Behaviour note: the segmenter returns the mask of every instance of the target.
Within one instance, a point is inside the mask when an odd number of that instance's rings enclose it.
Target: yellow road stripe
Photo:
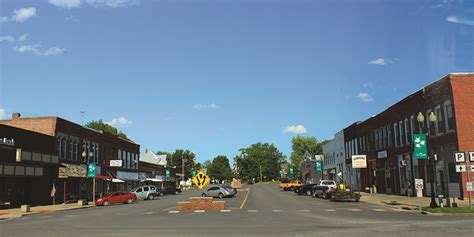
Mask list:
[[[250,188],[248,188],[247,194],[241,206],[240,207],[241,210],[244,206],[246,202],[250,192]]]

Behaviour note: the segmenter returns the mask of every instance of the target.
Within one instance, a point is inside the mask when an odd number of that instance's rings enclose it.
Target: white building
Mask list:
[[[343,129],[335,134],[334,138],[330,140],[325,144],[323,145],[324,163],[324,171],[325,177],[338,181],[341,181],[341,178],[337,176],[340,172],[342,178],[345,178],[346,172],[347,174],[345,163],[344,135]],[[350,182],[347,179],[346,182]]]
[[[166,155],[156,155],[153,151],[146,149],[145,152],[140,154],[140,161],[162,166],[167,166]]]

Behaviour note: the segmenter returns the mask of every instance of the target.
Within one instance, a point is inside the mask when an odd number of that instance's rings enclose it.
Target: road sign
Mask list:
[[[426,140],[426,135],[424,134],[413,134],[414,144],[414,151],[415,159],[427,159],[428,157],[427,153]]]
[[[474,165],[471,165],[470,167],[470,171],[473,172],[474,172]]]
[[[466,191],[471,192],[473,191],[473,187],[472,182],[467,182],[466,185]]]
[[[201,170],[197,173],[197,174],[192,180],[193,183],[200,189],[201,189],[206,186],[209,182],[210,180],[205,173]]]
[[[367,166],[366,155],[353,155],[352,158],[352,168],[367,168]]]
[[[424,189],[423,180],[424,179],[415,179],[415,188],[418,189],[422,190]]]
[[[169,178],[170,176],[170,170],[168,169],[166,169],[166,178]]]
[[[110,160],[110,167],[122,167],[122,160]]]
[[[294,169],[293,168],[289,168],[290,175],[293,175],[294,173]]]
[[[96,176],[96,163],[94,162],[90,162],[92,163],[88,163],[87,166],[88,167],[87,170],[87,178],[95,178]]]
[[[315,169],[316,173],[322,173],[323,169],[323,165],[321,160],[317,160],[315,165]]]
[[[195,176],[196,176],[196,171],[192,171],[192,175]]]
[[[466,162],[465,157],[465,153],[463,152],[455,152],[454,154],[455,158],[455,162]]]
[[[474,162],[474,152],[469,152],[469,160],[472,162]]]
[[[461,173],[462,172],[466,172],[466,166],[464,165],[456,165],[456,172]]]

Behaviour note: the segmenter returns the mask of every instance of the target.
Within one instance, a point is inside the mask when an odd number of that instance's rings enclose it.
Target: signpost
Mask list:
[[[424,184],[423,183],[423,179],[415,179],[415,187],[417,191],[417,195],[419,204],[419,208],[420,212],[422,211],[421,202],[421,198],[423,195]]]
[[[427,159],[428,157],[426,143],[426,135],[424,134],[413,134],[414,144],[414,153],[415,159]]]
[[[467,177],[466,190],[468,194],[469,203],[469,207],[472,211],[472,184],[470,174],[474,169],[474,165],[471,164],[471,162],[474,162],[474,152],[468,152],[468,159],[466,159],[466,153],[461,151],[457,152],[454,152],[455,160],[456,162],[461,163],[465,163],[463,164],[457,164],[456,167],[456,172],[460,173],[467,172]]]
[[[194,178],[193,176],[192,182],[200,189],[201,189],[207,185],[209,183],[210,179],[201,169]]]
[[[92,162],[87,164],[87,178],[92,178],[93,180],[93,202],[95,205],[95,201],[96,185],[95,179],[96,177],[96,163],[94,162]]]
[[[294,173],[294,169],[291,167],[290,169],[289,167],[289,172],[291,177],[292,177]]]

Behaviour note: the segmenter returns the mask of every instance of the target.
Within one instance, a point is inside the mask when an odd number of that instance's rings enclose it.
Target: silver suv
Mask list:
[[[155,186],[151,185],[145,185],[147,186],[143,186],[135,188],[131,190],[131,193],[134,193],[137,197],[137,199],[148,200],[153,200],[157,194],[157,189]]]

